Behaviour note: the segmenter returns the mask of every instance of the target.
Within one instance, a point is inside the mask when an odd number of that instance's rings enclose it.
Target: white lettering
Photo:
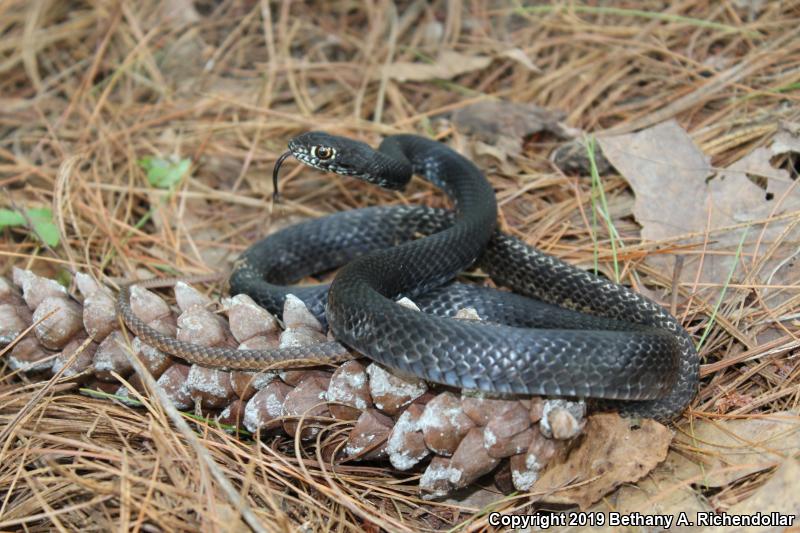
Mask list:
[[[690,526],[695,525],[690,521],[688,519],[688,515],[684,512],[680,512],[677,519],[676,524],[676,526]]]

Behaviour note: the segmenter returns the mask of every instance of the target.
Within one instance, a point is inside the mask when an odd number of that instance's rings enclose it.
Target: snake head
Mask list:
[[[411,171],[410,165],[399,163],[381,152],[375,150],[365,143],[348,138],[317,131],[311,131],[292,138],[288,144],[288,151],[277,160],[273,173],[274,192],[277,197],[277,186],[278,170],[285,159],[291,155],[305,165],[324,171],[357,178],[390,189],[402,189],[410,179]]]
[[[312,131],[297,136],[291,139],[288,144],[289,151],[299,161],[309,166],[320,170],[348,176],[352,176],[368,180],[372,169],[370,164],[375,152],[369,145],[352,139],[332,135],[318,131]]]

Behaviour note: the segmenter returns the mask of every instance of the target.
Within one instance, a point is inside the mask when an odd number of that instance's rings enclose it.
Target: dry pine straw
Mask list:
[[[284,181],[285,205],[271,205],[266,173],[289,136],[314,127],[375,141],[383,134],[408,130],[448,138],[458,147],[469,147],[468,140],[434,117],[490,95],[567,111],[567,123],[591,132],[640,128],[675,116],[716,165],[725,166],[767,141],[782,119],[796,119],[800,6],[795,2],[744,3],[687,1],[666,9],[660,2],[617,3],[623,10],[542,8],[527,14],[506,3],[406,3],[395,16],[388,2],[367,3],[356,9],[346,3],[142,2],[134,4],[19,1],[0,4],[0,85],[4,111],[0,118],[0,178],[5,206],[52,206],[62,241],[55,249],[44,248],[24,230],[5,231],[0,238],[3,276],[16,264],[52,277],[76,270],[90,271],[107,280],[149,274],[194,273],[216,268],[268,231],[293,219],[368,205],[408,202],[443,206],[442,196],[418,181],[401,195],[306,171],[292,171]],[[143,398],[148,408],[134,410],[67,392],[68,384],[36,384],[3,370],[1,383],[0,528],[61,529],[234,529],[246,527],[209,468],[213,464],[236,486],[260,527],[279,530],[303,523],[314,530],[476,527],[486,519],[451,504],[421,503],[410,482],[384,468],[349,465],[332,470],[317,460],[315,445],[240,441],[207,423],[192,423],[196,444],[172,424],[155,398]],[[745,350],[741,339],[752,340],[761,316],[758,287],[730,286],[702,352],[705,378],[698,399],[685,417],[711,416],[736,409],[743,415],[797,407],[798,371],[792,359],[758,358],[772,348],[768,342]],[[562,174],[546,160],[556,141],[547,137],[528,138],[522,154],[497,171],[491,159],[480,160],[497,190],[503,228],[570,261],[591,265],[590,183]],[[443,49],[496,58],[487,67],[447,81],[398,82],[378,75],[383,64],[432,58]],[[613,221],[628,246],[619,258],[624,282],[665,292],[670,276],[640,268],[641,258],[657,246],[636,246],[637,226],[627,215]],[[193,171],[172,194],[149,187],[137,160],[147,155],[191,157]],[[689,307],[676,310],[698,339],[706,325],[721,287],[697,291]],[[611,272],[608,233],[601,225],[598,236],[601,268]],[[608,198],[623,198],[625,183],[613,175],[602,180]],[[535,63],[533,69],[502,53],[517,47]],[[498,505],[505,510],[525,506],[528,497],[522,494]],[[748,496],[746,484],[730,490],[733,501]],[[798,305],[796,296],[777,312],[791,315]],[[776,367],[791,366],[784,380],[774,380]]]

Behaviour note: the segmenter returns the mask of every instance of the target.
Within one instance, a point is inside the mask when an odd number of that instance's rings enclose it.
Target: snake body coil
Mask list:
[[[692,399],[697,389],[699,360],[691,340],[673,316],[652,301],[624,287],[574,267],[495,230],[497,211],[494,191],[476,166],[443,144],[414,135],[387,136],[377,151],[362,142],[312,131],[290,140],[288,154],[312,167],[354,177],[391,189],[402,189],[415,173],[444,190],[455,203],[455,212],[421,207],[384,207],[349,211],[288,228],[254,245],[242,255],[231,277],[231,293],[246,293],[273,312],[279,312],[287,292],[302,298],[316,315],[327,320],[337,339],[382,364],[438,383],[493,392],[573,396],[615,400],[615,407],[628,414],[668,420],[680,413]],[[518,294],[447,283],[477,260],[494,281]],[[288,288],[281,285],[346,263],[330,286]],[[484,322],[450,319],[457,308],[476,307]],[[427,314],[394,303],[399,296],[411,296]]]

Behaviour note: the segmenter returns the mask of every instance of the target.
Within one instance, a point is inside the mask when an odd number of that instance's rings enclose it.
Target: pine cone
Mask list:
[[[14,285],[0,277],[0,345],[9,344],[34,322],[33,333],[17,340],[9,355],[9,366],[32,376],[46,377],[59,371],[126,399],[145,390],[124,352],[129,349],[141,360],[177,408],[198,410],[223,422],[261,435],[282,434],[305,440],[315,439],[326,426],[337,421],[353,421],[344,445],[324,449],[324,456],[336,460],[387,460],[397,471],[421,470],[420,488],[425,498],[439,498],[470,484],[494,471],[497,486],[506,489],[529,490],[549,462],[565,454],[570,443],[583,429],[586,412],[584,403],[561,400],[491,398],[481,393],[428,384],[417,378],[399,375],[364,358],[335,366],[264,372],[227,371],[187,364],[143,343],[134,336],[129,347],[117,321],[112,293],[85,274],[75,276],[82,303],[71,297],[61,285],[25,270],[14,269]],[[220,309],[228,315],[225,321],[212,300],[185,283],[177,283],[175,289],[178,314],[159,295],[134,285],[130,304],[137,315],[159,331],[196,344],[250,348],[308,345],[327,341],[326,331],[300,300],[290,295],[286,300],[283,315],[284,330],[276,318],[245,295],[222,299]],[[479,320],[474,310],[460,310],[457,319]],[[133,390],[119,383],[116,376],[124,378]],[[416,309],[406,298],[398,303]]]

